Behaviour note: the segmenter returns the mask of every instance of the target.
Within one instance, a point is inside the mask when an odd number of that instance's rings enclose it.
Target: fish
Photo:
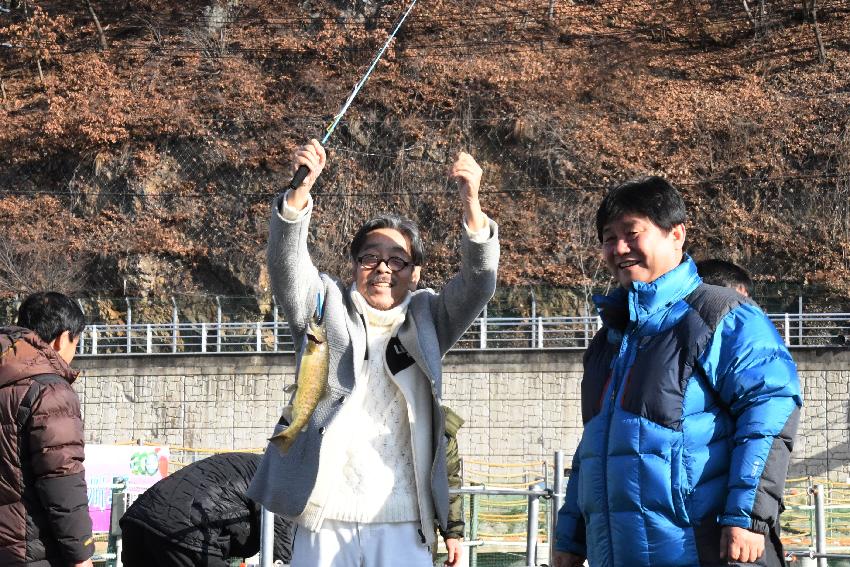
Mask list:
[[[283,454],[287,453],[300,433],[307,425],[316,407],[327,391],[329,360],[329,351],[324,324],[315,315],[310,318],[306,332],[306,343],[300,359],[296,382],[297,388],[291,406],[291,417],[287,428],[272,436],[269,440]]]

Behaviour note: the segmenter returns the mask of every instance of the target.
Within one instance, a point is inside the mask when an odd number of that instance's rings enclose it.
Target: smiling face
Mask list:
[[[630,214],[626,214],[605,225],[602,232],[602,254],[609,270],[622,287],[627,287],[634,281],[651,282],[678,266],[682,259],[685,236],[685,228],[683,224],[674,225],[669,231],[660,228],[647,217]]]
[[[402,303],[409,292],[415,290],[420,276],[420,267],[410,264],[396,272],[392,272],[385,262],[380,262],[375,268],[364,268],[356,259],[353,263],[353,277],[357,291],[364,297],[369,305],[378,310],[388,310]],[[400,231],[388,228],[379,228],[369,232],[356,254],[359,258],[367,254],[373,254],[379,258],[386,259],[397,257],[407,262],[412,262],[411,244]]]

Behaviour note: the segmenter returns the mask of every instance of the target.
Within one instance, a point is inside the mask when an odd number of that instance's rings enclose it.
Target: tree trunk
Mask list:
[[[824,46],[817,19],[817,13],[816,0],[811,0],[811,11],[812,21],[815,33],[818,49],[819,58],[821,63],[825,63],[827,61],[827,57]]]
[[[88,10],[92,18],[99,36],[100,48],[101,51],[107,51],[107,44],[105,36],[103,29],[95,12],[92,4],[90,0],[85,0]]]
[[[38,72],[39,75],[42,88],[46,88],[44,76],[40,57],[36,60]]]
[[[749,7],[747,0],[742,0],[743,6],[749,20],[753,26],[754,34],[758,36],[758,26],[756,21]]]

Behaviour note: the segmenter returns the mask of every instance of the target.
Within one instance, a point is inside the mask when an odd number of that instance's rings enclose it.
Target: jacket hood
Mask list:
[[[78,375],[59,355],[54,349],[39,338],[34,331],[19,327],[1,327],[0,332],[0,386],[4,386],[30,377],[42,374],[55,374],[67,380],[69,384],[74,382]]]

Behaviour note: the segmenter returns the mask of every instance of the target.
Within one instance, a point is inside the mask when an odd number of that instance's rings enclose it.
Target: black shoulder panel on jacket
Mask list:
[[[712,285],[703,283],[688,296],[685,300],[700,316],[713,333],[720,321],[733,309],[743,304],[756,305],[753,301],[743,296],[734,290],[726,287]]]
[[[684,301],[688,308],[680,320],[669,328],[654,335],[641,337],[636,356],[623,387],[622,408],[664,426],[677,430],[681,427],[684,393],[699,358],[711,339],[718,324],[729,311],[748,300],[731,289],[703,284],[691,293]]]
[[[581,385],[582,411],[582,419],[585,424],[601,411],[603,397],[610,375],[610,365],[616,353],[616,347],[607,342],[608,327],[604,327],[596,333],[584,355],[584,372]]]

